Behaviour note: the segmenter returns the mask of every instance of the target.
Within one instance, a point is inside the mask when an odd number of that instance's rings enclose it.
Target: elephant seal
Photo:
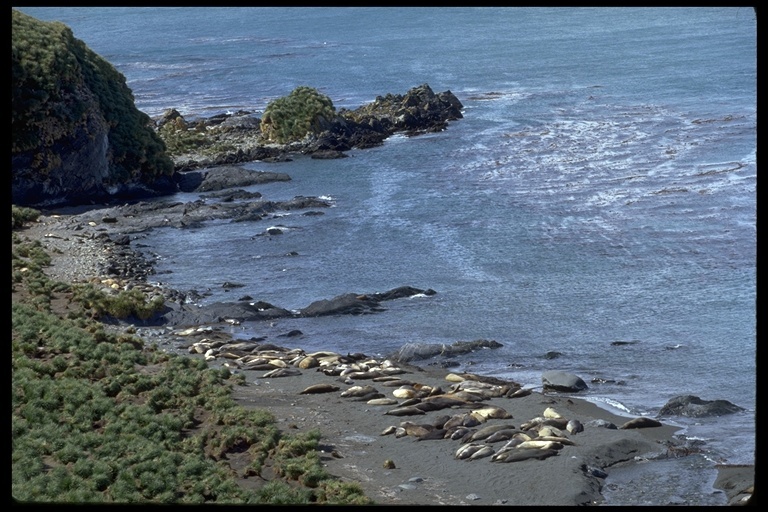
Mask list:
[[[418,438],[426,435],[435,430],[431,425],[417,424],[410,422],[403,422],[400,426],[404,428],[407,434],[407,435]]]
[[[286,367],[284,368],[277,368],[273,370],[267,372],[259,378],[272,378],[292,376],[302,375],[302,371],[296,368]]]
[[[516,449],[521,449],[532,448],[544,450],[545,449],[559,450],[563,448],[562,442],[541,440],[537,438],[522,443],[518,445]]]
[[[383,435],[388,435],[392,434],[396,432],[397,428],[396,426],[390,425],[381,432],[380,435],[385,436]]]
[[[504,430],[515,429],[514,425],[508,424],[497,424],[493,425],[490,425],[480,429],[466,436],[462,439],[462,443],[470,443],[486,439],[493,434],[499,431]]]
[[[513,391],[511,389],[510,392],[508,392],[506,396],[509,398],[518,398],[527,396],[531,394],[532,390],[529,388],[521,388]]]
[[[574,434],[578,433],[583,432],[584,428],[583,424],[579,420],[575,419],[572,419],[567,422],[566,429],[569,433]]]
[[[487,454],[492,455],[493,449],[487,445],[470,443],[465,445],[460,446],[455,453],[455,458],[461,460],[469,459],[476,453],[483,449],[487,453],[489,448],[491,452]]]
[[[519,427],[523,430],[537,429],[543,426],[553,426],[561,430],[566,428],[568,421],[564,418],[550,418],[536,417],[524,423]]]
[[[371,400],[382,399],[387,398],[382,393],[375,391],[370,393],[359,396],[351,397],[351,401],[363,401],[367,402]]]
[[[493,461],[506,463],[513,462],[517,462],[530,459],[535,459],[542,460],[558,454],[558,450],[551,449],[531,448],[521,448],[517,447],[510,450],[502,457],[497,458]]]
[[[493,433],[488,437],[484,439],[485,443],[490,444],[496,443],[502,441],[507,441],[513,438],[514,435],[522,432],[524,432],[518,429],[503,429]]]
[[[434,440],[441,439],[445,439],[446,430],[441,428],[437,428],[430,431],[420,437],[416,438],[416,441]]]
[[[370,399],[366,402],[368,405],[395,405],[398,403],[395,399],[383,397],[378,398]]]
[[[416,390],[409,386],[402,386],[392,391],[392,395],[396,398],[405,399],[410,399],[415,398],[417,394]]]
[[[511,413],[500,407],[491,405],[488,405],[481,408],[474,409],[470,412],[481,416],[487,419],[510,419],[513,417]]]
[[[467,407],[472,406],[472,404],[453,396],[442,394],[444,395],[435,395],[424,398],[422,402],[427,402],[437,404],[441,409],[445,408],[456,407]]]
[[[376,393],[377,391],[374,387],[369,385],[363,386],[353,386],[344,391],[339,395],[342,397],[360,397],[368,395],[372,393]]]
[[[483,423],[484,418],[474,416],[470,413],[463,413],[452,416],[444,425],[444,428],[449,429],[453,427],[461,426],[468,427],[474,427],[479,425]]]
[[[403,407],[399,407],[391,409],[384,413],[387,415],[398,416],[423,415],[426,413],[424,411],[414,406],[407,406]]]
[[[470,455],[469,460],[475,460],[486,457],[491,456],[496,452],[490,445],[486,445]]]
[[[642,428],[657,427],[662,426],[662,423],[654,419],[646,417],[638,417],[628,421],[619,427],[619,429],[633,429]]]
[[[313,385],[306,388],[298,394],[313,394],[333,392],[337,391],[341,388],[335,385],[327,383],[321,383]]]
[[[445,433],[444,438],[448,439],[457,440],[461,439],[471,431],[475,431],[476,430],[469,427],[463,426],[457,426],[445,429]]]

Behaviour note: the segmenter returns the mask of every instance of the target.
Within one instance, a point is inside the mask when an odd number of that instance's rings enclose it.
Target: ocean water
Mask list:
[[[436,289],[437,295],[386,302],[387,311],[375,315],[305,319],[239,326],[235,334],[242,338],[301,330],[296,346],[386,356],[409,344],[494,339],[504,346],[461,358],[464,370],[514,379],[533,388],[544,370],[559,369],[579,374],[591,387],[580,395],[629,416],[654,415],[670,398],[683,394],[730,401],[746,409],[744,413],[709,419],[670,418],[687,437],[704,441],[704,461],[682,458],[663,474],[691,475],[659,500],[682,495],[688,504],[723,504],[722,495],[708,493],[714,463],[747,464],[755,462],[756,368],[756,16],[752,8],[156,8],[19,8],[45,21],[59,20],[125,75],[139,109],[154,117],[173,107],[189,118],[243,109],[261,113],[270,101],[306,84],[329,96],[337,108],[351,108],[428,82],[435,92],[450,90],[464,103],[464,118],[450,123],[447,131],[410,138],[395,135],[378,148],[351,151],[346,159],[247,164],[246,168],[288,173],[292,181],[249,187],[273,201],[303,195],[328,197],[334,205],[318,217],[293,214],[253,223],[218,222],[195,230],[157,230],[139,241],[158,261],[157,280],[179,289],[208,293],[206,301],[235,300],[244,294],[293,310],[345,292],[374,293],[405,285]],[[610,494],[610,503],[649,503],[626,490]],[[273,224],[291,228],[282,236],[256,236]],[[220,287],[226,280],[245,284],[234,292]],[[179,200],[197,200],[197,195],[179,194]]]

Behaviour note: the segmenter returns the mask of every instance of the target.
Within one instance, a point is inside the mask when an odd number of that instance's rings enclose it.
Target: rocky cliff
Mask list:
[[[133,96],[123,75],[74,36],[69,28],[58,22],[48,23],[12,10],[12,203],[24,206],[50,206],[62,204],[85,204],[117,198],[143,197],[175,191],[173,163],[166,153],[164,143],[155,132],[147,115],[136,109]]]

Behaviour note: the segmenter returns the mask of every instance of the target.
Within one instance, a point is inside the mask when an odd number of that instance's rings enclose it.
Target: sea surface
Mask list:
[[[139,242],[158,259],[156,279],[174,288],[207,293],[206,301],[233,301],[244,295],[294,310],[346,292],[375,293],[406,285],[435,290],[437,295],[385,302],[387,311],[373,315],[289,320],[232,327],[241,338],[302,330],[295,346],[385,357],[412,344],[493,339],[504,347],[460,357],[461,370],[513,379],[528,387],[541,386],[541,372],[555,368],[577,374],[591,386],[579,395],[627,416],[655,415],[672,396],[692,394],[706,400],[728,400],[746,411],[714,419],[663,418],[681,428],[680,435],[703,442],[701,455],[660,462],[634,473],[612,472],[606,482],[607,504],[725,504],[724,494],[713,491],[714,465],[755,463],[756,407],[756,14],[752,8],[356,8],[20,7],[37,19],[67,23],[75,35],[124,74],[138,108],[155,118],[171,107],[189,119],[244,109],[260,115],[269,102],[305,84],[329,96],[337,108],[355,108],[388,93],[402,94],[426,82],[435,92],[452,91],[464,105],[463,116],[442,132],[415,137],[393,136],[380,147],[348,152],[350,158],[247,164],[248,169],[288,173],[292,181],[248,187],[270,200],[286,200],[298,195],[327,197],[334,204],[318,217],[296,213],[252,223],[215,222],[199,229],[154,231]],[[281,236],[260,236],[270,225],[290,228]],[[245,284],[232,292],[221,287],[225,280]],[[195,200],[197,195],[179,194],[178,200]]]

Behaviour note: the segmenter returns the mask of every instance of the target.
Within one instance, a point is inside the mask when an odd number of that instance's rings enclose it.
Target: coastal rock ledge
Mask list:
[[[159,118],[154,120],[156,132],[174,149],[172,156],[176,171],[181,172],[207,167],[256,161],[273,162],[290,161],[293,155],[305,155],[319,159],[343,158],[349,150],[370,148],[380,145],[389,137],[397,133],[413,136],[446,130],[449,121],[463,118],[463,103],[450,91],[435,93],[427,83],[408,90],[405,94],[388,94],[378,97],[372,102],[353,110],[341,109],[330,119],[321,119],[319,131],[308,133],[301,141],[284,144],[275,144],[262,135],[261,120],[251,111],[240,111],[187,121],[176,109],[169,109]],[[181,137],[194,137],[194,144],[173,144]]]

